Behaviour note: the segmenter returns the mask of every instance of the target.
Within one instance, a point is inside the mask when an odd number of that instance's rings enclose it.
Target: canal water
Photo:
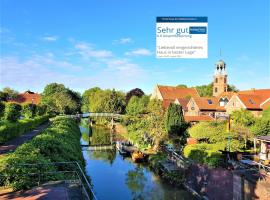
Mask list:
[[[162,200],[160,199],[169,200],[184,200],[182,199],[190,200],[195,198],[184,189],[175,187],[166,182],[153,173],[146,164],[141,164],[133,163],[130,157],[123,157],[115,150],[104,150],[102,151],[83,151],[83,155],[86,162],[86,173],[91,179],[94,192],[99,200],[128,200],[132,199],[147,200]],[[98,145],[99,144],[108,144],[110,141],[110,130],[98,127],[94,127],[90,139],[92,144]],[[88,144],[89,138],[89,129],[87,124],[81,123],[80,129],[82,133],[81,144]]]

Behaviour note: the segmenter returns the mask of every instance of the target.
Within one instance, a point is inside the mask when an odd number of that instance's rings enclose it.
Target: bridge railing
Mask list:
[[[14,176],[20,176],[20,180],[23,182],[31,181],[32,186],[39,186],[42,184],[47,184],[52,181],[55,182],[63,181],[66,183],[72,183],[77,184],[80,188],[83,195],[83,199],[91,200],[95,200],[97,199],[88,180],[78,162],[52,162],[50,163],[39,163],[31,164],[27,163],[23,164],[18,164],[7,166],[8,167],[13,168],[17,166],[26,167],[28,170],[18,170]],[[0,178],[4,180],[6,178],[12,179],[12,177],[4,177],[8,175],[0,175]]]

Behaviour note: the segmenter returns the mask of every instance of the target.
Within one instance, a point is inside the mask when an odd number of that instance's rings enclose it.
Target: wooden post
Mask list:
[[[256,138],[254,138],[254,151],[256,155]]]

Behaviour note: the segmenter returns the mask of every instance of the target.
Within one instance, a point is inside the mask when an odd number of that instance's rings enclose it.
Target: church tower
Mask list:
[[[223,92],[227,92],[228,87],[227,83],[227,79],[226,64],[223,60],[219,60],[215,65],[216,67],[214,75],[213,88],[213,96],[217,97],[218,96]]]

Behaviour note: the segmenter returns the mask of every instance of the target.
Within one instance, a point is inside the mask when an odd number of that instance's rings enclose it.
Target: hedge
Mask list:
[[[16,103],[10,102],[9,102],[5,104],[5,109],[3,119],[6,120],[13,122],[17,121],[20,117],[21,105]]]
[[[15,190],[27,189],[36,185],[38,180],[37,177],[30,177],[29,173],[38,173],[43,171],[70,170],[68,166],[58,166],[45,165],[51,162],[72,161],[77,161],[82,166],[84,166],[84,161],[81,149],[80,142],[81,133],[79,127],[73,119],[67,118],[59,117],[52,121],[52,125],[30,141],[17,148],[16,151],[3,158],[0,162],[0,173],[4,178],[0,180],[0,185],[11,186]],[[18,165],[27,163],[40,163],[45,164],[38,167],[30,167],[23,165]],[[50,179],[43,178],[44,183],[49,180],[58,180],[60,175],[50,175]],[[27,174],[27,176],[22,176],[22,174]]]
[[[21,115],[28,119],[32,118],[36,115],[37,105],[30,103],[25,103],[21,104],[22,108],[21,113]]]
[[[31,130],[37,126],[49,120],[49,116],[45,115],[47,116],[42,116],[36,117],[32,119],[26,119],[20,120],[17,122],[2,121],[0,124],[0,143],[4,143],[27,132]]]
[[[184,151],[184,156],[191,159],[196,162],[203,164],[206,164],[211,167],[216,167],[222,165],[223,159],[223,155],[217,150],[224,150],[225,146],[225,143],[221,144],[223,143],[215,144],[216,145],[211,144],[201,143],[202,144],[197,144],[189,145],[185,146]]]

